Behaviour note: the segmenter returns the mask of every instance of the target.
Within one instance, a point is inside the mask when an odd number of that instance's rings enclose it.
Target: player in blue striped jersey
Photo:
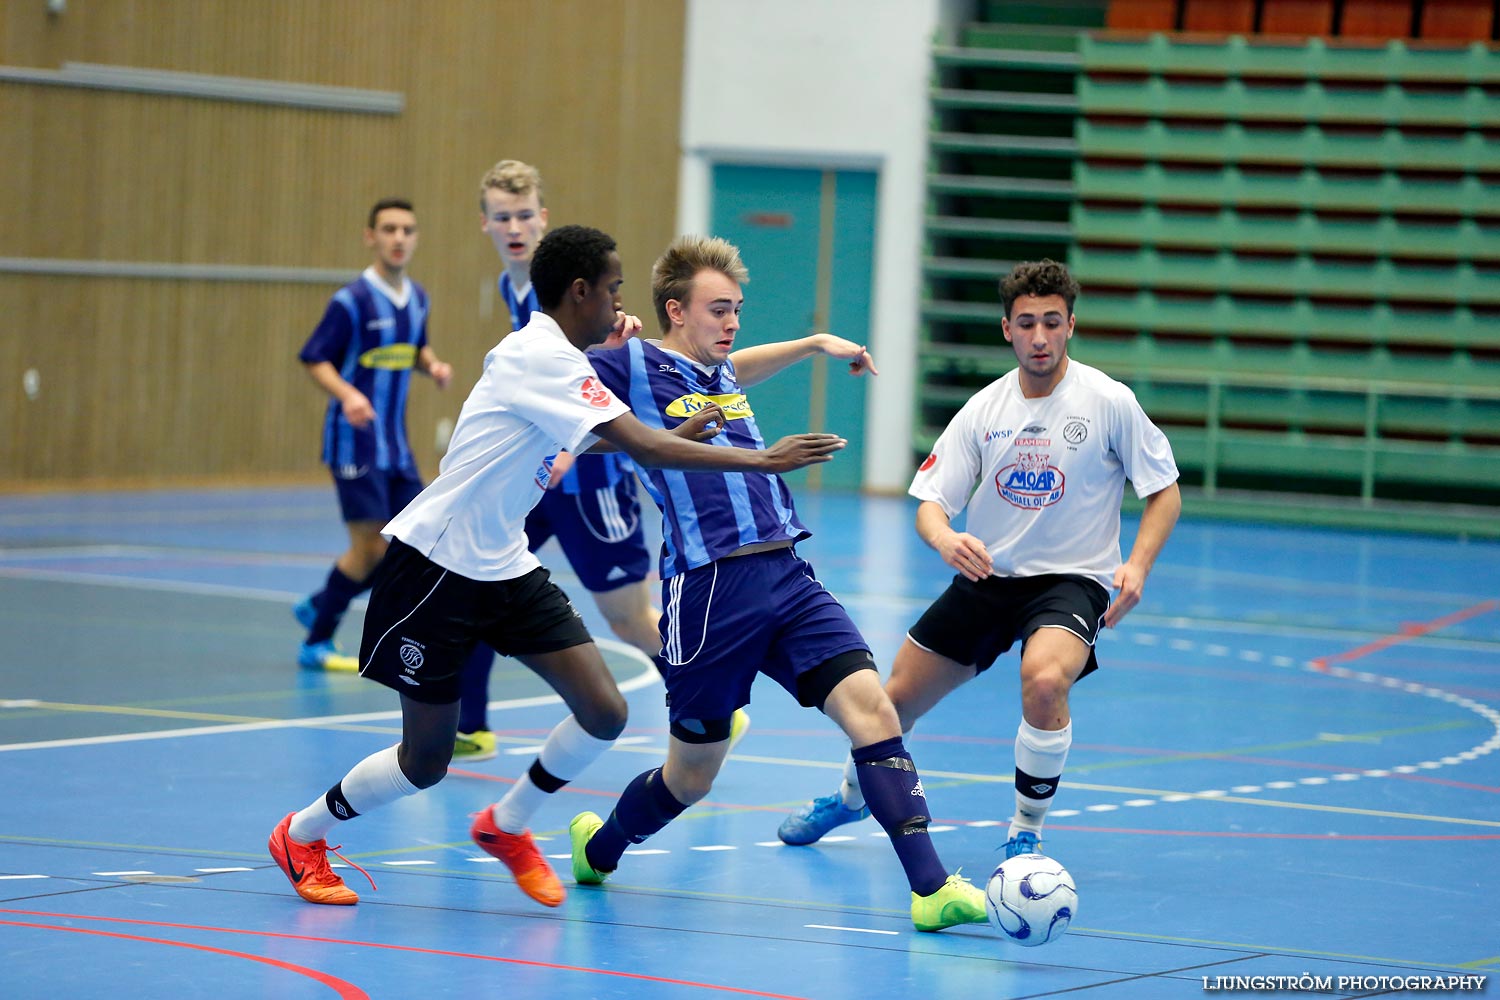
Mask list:
[[[588,590],[614,634],[651,657],[660,651],[659,610],[652,605],[648,578],[652,561],[646,540],[633,463],[624,453],[564,454],[555,457],[549,488],[526,520],[526,534],[533,553],[554,536],[584,588]],[[489,237],[504,264],[497,287],[510,313],[513,331],[525,327],[539,307],[530,276],[531,261],[548,222],[540,173],[534,166],[517,160],[501,160],[481,180],[482,231]],[[478,656],[466,666],[455,760],[481,760],[495,755],[494,738],[487,724],[488,681],[493,660]],[[735,738],[748,728],[749,716],[740,711],[735,718]]]
[[[423,489],[406,431],[405,412],[412,370],[429,375],[441,390],[452,378],[451,366],[437,357],[427,340],[429,301],[426,291],[405,273],[418,242],[417,220],[410,201],[393,198],[379,201],[371,208],[363,239],[375,259],[359,278],[336,291],[299,356],[312,380],[330,396],[324,419],[322,458],[332,474],[349,537],[349,548],[337,558],[322,589],[297,605],[295,615],[308,630],[297,659],[304,669],[355,668],[352,658],[340,656],[332,638],[352,599],[367,588],[371,574],[387,549],[380,528]]]
[[[897,713],[883,690],[868,646],[839,602],[825,590],[793,546],[811,534],[796,515],[792,494],[778,475],[643,469],[649,489],[664,515],[662,652],[657,661],[666,685],[670,733],[665,765],[640,774],[628,785],[607,820],[585,811],[570,823],[573,878],[582,883],[601,883],[618,865],[626,849],[654,834],[709,791],[726,755],[733,711],[747,704],[756,674],[765,673],[806,706],[821,709],[850,736],[859,779],[872,812],[885,828],[909,881],[912,922],[922,931],[987,921],[983,892],[963,878],[945,872],[927,832],[930,819],[919,775],[903,742]],[[706,407],[717,406],[725,417],[724,429],[712,444],[755,451],[765,447],[744,388],[819,352],[848,362],[851,375],[876,373],[865,347],[827,334],[733,351],[747,273],[736,248],[720,239],[686,236],[674,241],[653,268],[653,299],[662,333],[661,341],[632,340],[617,349],[591,352],[588,358],[603,382],[649,426],[671,430]]]

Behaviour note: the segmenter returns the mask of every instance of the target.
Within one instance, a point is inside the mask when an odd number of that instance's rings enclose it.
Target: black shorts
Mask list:
[[[911,640],[924,648],[964,665],[975,665],[980,673],[990,667],[998,656],[1008,651],[1018,638],[1023,642],[1040,627],[1061,627],[1073,633],[1089,645],[1089,658],[1080,678],[1097,669],[1094,645],[1110,600],[1108,592],[1093,579],[1070,575],[1046,575],[1031,577],[989,577],[976,584],[959,575],[908,632]]]
[[[476,643],[481,641],[503,655],[519,656],[547,653],[591,642],[591,636],[561,589],[551,582],[548,570],[540,567],[521,577],[500,581],[477,581],[445,569],[395,538],[377,568],[365,618],[360,657],[360,673],[423,703],[450,704],[460,700],[461,667]]]

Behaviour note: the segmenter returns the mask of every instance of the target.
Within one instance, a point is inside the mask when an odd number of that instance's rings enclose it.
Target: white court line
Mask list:
[[[899,932],[894,931],[833,925],[808,924],[803,926],[807,929],[815,929],[859,933],[898,936]]]
[[[295,728],[315,728],[354,723],[398,720],[402,712],[398,709],[389,711],[218,725],[101,736],[6,744],[0,744],[0,752],[99,745]],[[646,688],[662,682],[654,664],[634,647],[620,641],[604,637],[595,637],[594,641],[602,649],[609,649],[637,662],[644,667],[640,673],[619,683],[620,692],[627,693]],[[556,693],[528,698],[500,700],[488,703],[488,709],[502,710],[561,704],[562,700]],[[11,699],[11,701],[27,701],[31,699]]]

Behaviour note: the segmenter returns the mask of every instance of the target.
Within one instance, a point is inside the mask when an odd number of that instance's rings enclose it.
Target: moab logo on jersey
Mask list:
[[[1049,455],[1034,453],[1019,455],[1017,463],[1001,468],[997,473],[995,479],[997,491],[1003,499],[1015,506],[1026,509],[1037,509],[1055,504],[1062,498],[1065,490],[1065,477],[1061,470],[1048,463]]]

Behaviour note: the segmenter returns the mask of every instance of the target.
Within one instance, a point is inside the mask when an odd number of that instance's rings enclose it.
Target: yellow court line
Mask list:
[[[1500,966],[1500,956],[1495,956],[1489,958],[1477,960],[1456,966],[1456,968],[1467,969],[1479,969],[1491,966]]]
[[[27,700],[24,705],[11,706],[53,711],[182,719],[200,721],[235,723],[254,723],[282,721],[265,717],[232,715],[178,710],[109,705],[98,705]]]
[[[1465,965],[1458,965],[1425,960],[1324,951],[1254,943],[1225,941],[1151,934],[1137,931],[1120,932],[1099,928],[1090,928],[1075,924],[1069,929],[1127,939],[1141,939],[1166,943],[1226,948],[1241,951],[1265,952],[1274,955],[1283,954],[1313,958],[1345,960],[1404,965],[1420,968],[1461,970],[1471,967],[1472,963]]]

